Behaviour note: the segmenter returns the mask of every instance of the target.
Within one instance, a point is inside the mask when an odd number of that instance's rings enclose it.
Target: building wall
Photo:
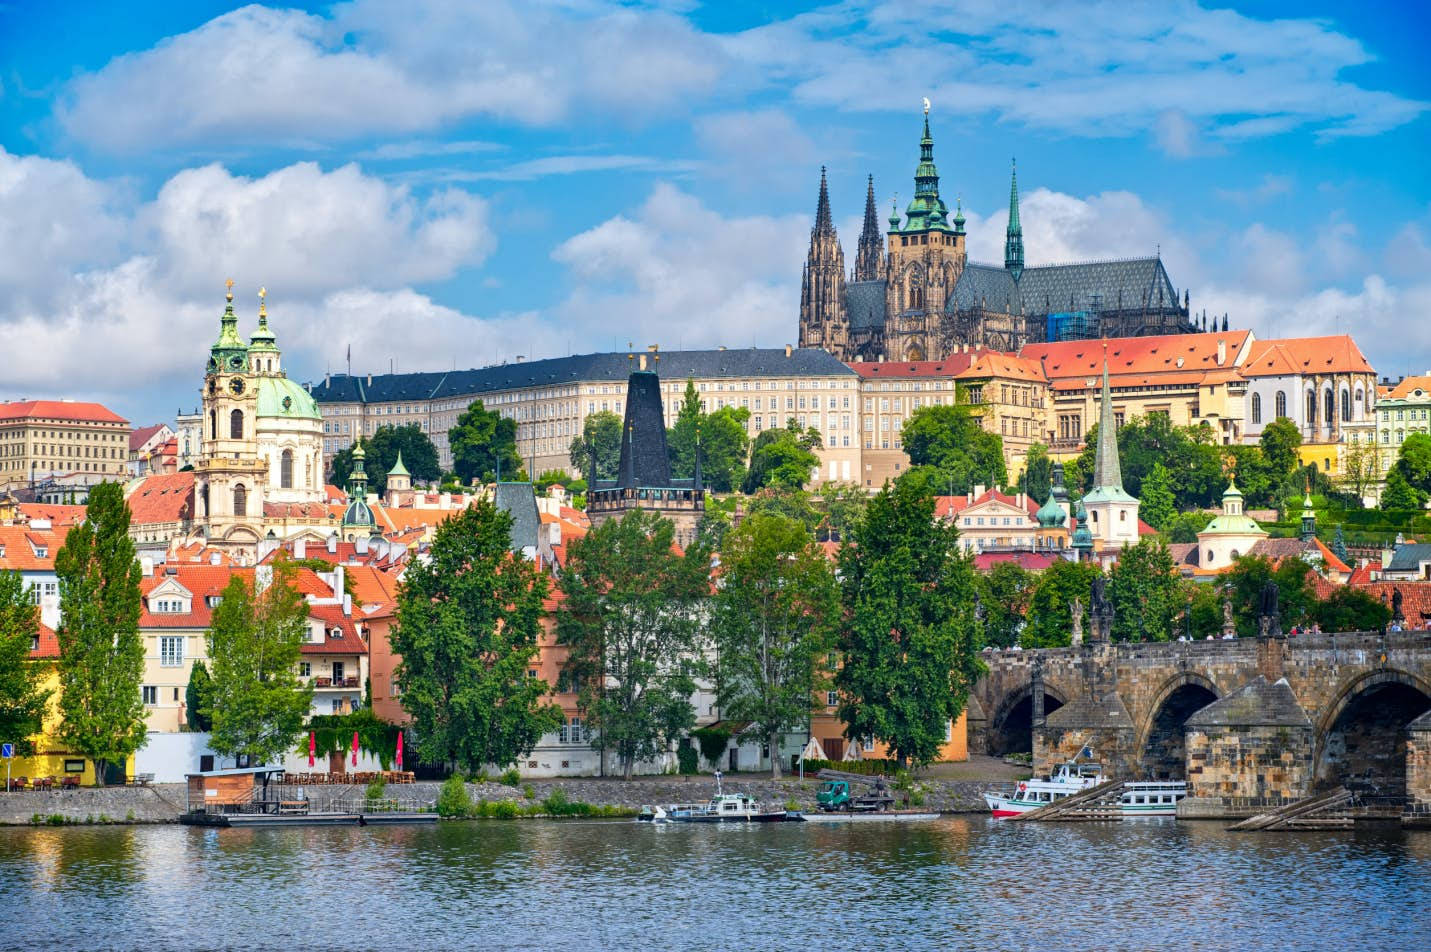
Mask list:
[[[149,731],[172,732],[183,730],[188,724],[186,690],[194,663],[199,660],[207,661],[207,631],[202,629],[145,628],[140,631],[144,646],[144,671],[141,691],[152,688],[154,702],[145,704],[146,721]],[[174,663],[172,653],[166,657],[162,649],[165,639],[178,639],[182,652],[178,663]]]
[[[20,488],[31,482],[71,473],[82,473],[123,481],[127,474],[130,426],[123,422],[96,422],[55,417],[0,418],[0,490]]]
[[[57,665],[51,661],[37,661],[32,663],[44,665],[45,673],[41,683],[42,689],[50,692],[46,716],[43,720],[41,732],[31,738],[35,754],[13,758],[10,765],[11,778],[25,777],[31,780],[38,777],[54,777],[57,781],[67,775],[78,775],[82,784],[94,784],[96,777],[94,760],[73,752],[57,737],[61,721],[59,702],[61,693]],[[132,756],[125,761],[126,778],[134,776],[134,760]],[[77,763],[83,767],[80,771],[66,769]]]

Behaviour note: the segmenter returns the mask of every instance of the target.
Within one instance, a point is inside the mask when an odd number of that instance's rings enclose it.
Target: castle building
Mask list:
[[[926,104],[914,196],[902,215],[893,210],[881,249],[872,178],[868,181],[864,220],[854,269],[846,276],[842,251],[831,214],[826,173],[822,170],[815,224],[803,276],[799,331],[801,347],[823,347],[844,361],[940,361],[964,346],[1014,351],[1031,342],[1181,333],[1194,330],[1186,290],[1180,299],[1159,256],[1034,267],[1026,267],[1016,170],[1011,180],[1003,266],[967,261],[965,221],[957,202],[952,218],[941,194]]]

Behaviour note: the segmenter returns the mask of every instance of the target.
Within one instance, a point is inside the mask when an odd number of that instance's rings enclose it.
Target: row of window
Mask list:
[[[1363,401],[1363,391],[1357,390],[1353,396],[1351,391],[1343,389],[1340,393],[1340,420],[1349,423],[1353,418],[1353,401],[1356,405],[1359,417]],[[1322,418],[1329,423],[1336,418],[1337,398],[1331,390],[1324,390],[1321,402]],[[1306,397],[1306,422],[1315,423],[1318,418],[1319,401],[1316,392],[1307,392]],[[1259,424],[1263,422],[1262,394],[1253,393],[1251,399],[1251,424]],[[1287,417],[1287,394],[1279,390],[1274,395],[1274,418]]]

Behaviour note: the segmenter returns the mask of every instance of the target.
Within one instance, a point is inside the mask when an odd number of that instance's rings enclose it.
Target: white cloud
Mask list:
[[[797,329],[800,272],[809,230],[808,218],[799,215],[726,218],[670,184],[661,183],[632,217],[617,216],[560,244],[552,257],[570,270],[576,286],[570,296],[553,310],[554,319],[579,337],[604,348],[610,335],[666,347],[773,346],[794,341]]]
[[[788,186],[808,182],[810,169],[816,159],[816,145],[801,126],[783,110],[769,108],[746,111],[726,112],[699,117],[694,125],[697,142],[713,158],[712,171],[740,186],[765,190],[773,185]]]
[[[1266,173],[1256,186],[1243,189],[1217,189],[1213,192],[1219,199],[1245,207],[1263,203],[1291,193],[1294,182],[1291,176]]]
[[[466,5],[430,0],[395,5],[368,0],[335,6],[330,17],[252,6],[233,11],[146,50],[122,56],[70,83],[56,111],[63,128],[79,140],[113,151],[253,142],[300,144],[378,133],[404,134],[437,128],[464,117],[484,116],[530,124],[555,124],[592,109],[628,118],[672,106],[688,95],[708,91],[725,70],[724,58],[716,44],[673,14],[593,3],[557,8],[492,0]]]

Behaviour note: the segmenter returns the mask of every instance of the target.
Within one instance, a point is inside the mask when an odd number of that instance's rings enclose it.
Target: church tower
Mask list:
[[[892,360],[910,361],[943,358],[952,347],[943,330],[944,305],[967,261],[962,222],[950,222],[947,206],[939,195],[939,175],[933,159],[933,143],[928,120],[929,103],[925,99],[923,134],[920,143],[920,160],[915,173],[915,196],[907,207],[903,221],[893,216],[888,237],[888,281],[886,291],[886,356]]]
[[[884,270],[883,251],[883,243],[880,231],[873,184],[873,176],[869,175],[863,225],[859,241],[853,276],[854,281],[875,281],[882,279]]]
[[[1024,255],[1021,225],[1019,215],[1019,202],[1015,162],[1011,159],[1011,185],[1008,223],[1006,229],[1005,256],[1005,269],[1009,271],[1015,282],[1020,280],[1024,266]]]
[[[815,224],[811,232],[810,245],[802,281],[799,346],[822,348],[842,359],[848,359],[848,318],[845,308],[845,268],[843,254],[831,216],[825,170],[822,166]]]
[[[258,453],[256,432],[259,388],[250,360],[250,349],[238,334],[231,280],[227,282],[226,304],[217,341],[213,344],[207,366],[203,394],[203,424],[205,431],[200,458],[195,468],[197,506],[201,522],[206,525],[209,544],[219,547],[235,549],[254,548],[260,539],[267,468]]]
[[[1116,420],[1112,406],[1108,367],[1105,357],[1101,396],[1098,439],[1092,489],[1081,501],[1089,517],[1089,529],[1099,551],[1137,544],[1139,501],[1126,492],[1122,484]]]

